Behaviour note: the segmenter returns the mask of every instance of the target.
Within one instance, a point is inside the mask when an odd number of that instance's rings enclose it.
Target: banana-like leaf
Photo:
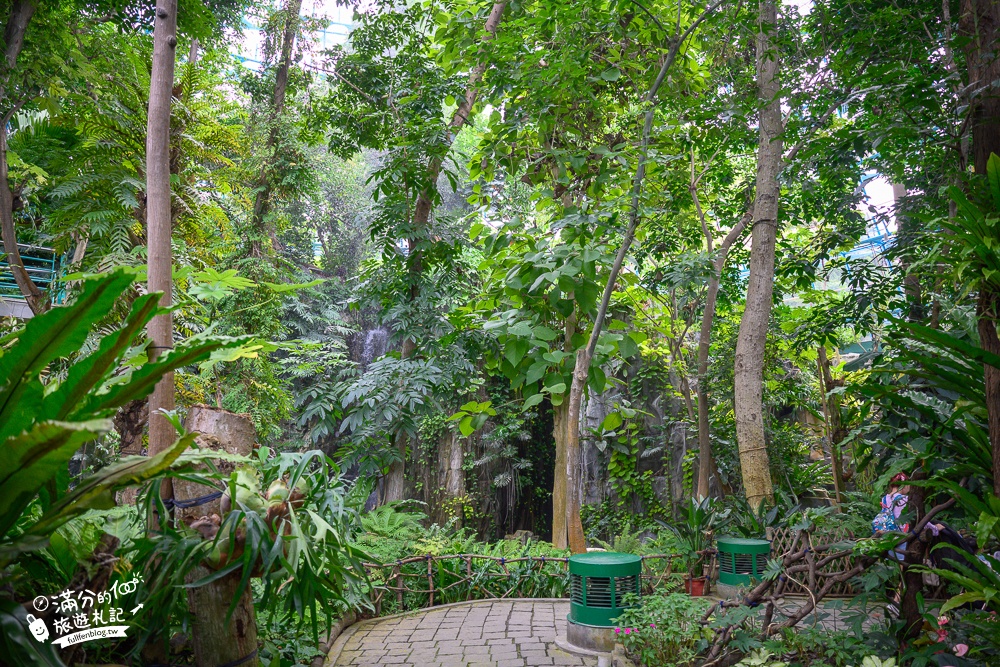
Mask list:
[[[4,664],[23,665],[42,667],[65,667],[51,643],[37,641],[28,628],[29,624],[26,609],[12,601],[2,600],[0,604],[0,650],[3,656]]]
[[[82,444],[109,430],[113,426],[106,419],[80,423],[48,422],[37,424],[28,432],[16,437],[8,438],[0,444],[0,537],[6,534],[43,485],[49,481],[62,467],[66,466],[71,457]]]
[[[951,335],[943,331],[915,323],[899,320],[894,320],[895,323],[908,329],[920,340],[931,342],[961,355],[967,356],[981,363],[985,363],[1000,369],[1000,355],[994,354]]]
[[[139,484],[168,470],[181,455],[194,441],[196,434],[186,434],[178,439],[170,448],[152,457],[134,456],[127,457],[115,464],[102,469],[84,480],[49,509],[38,523],[29,529],[28,534],[39,535],[48,534],[70,519],[92,509],[107,509],[114,506],[114,491]]]
[[[163,375],[178,368],[198,362],[206,358],[215,350],[240,346],[253,338],[249,336],[233,338],[199,339],[176,348],[154,362],[146,364],[133,372],[128,382],[112,386],[109,391],[99,394],[91,394],[83,405],[73,415],[102,414],[106,411],[118,408],[135,399],[143,398],[149,394]]]
[[[42,419],[64,419],[80,405],[88,394],[98,387],[104,378],[115,369],[122,357],[155,314],[158,308],[159,294],[149,294],[136,299],[129,315],[120,329],[102,339],[97,350],[71,367],[66,378],[55,391],[44,398]]]
[[[70,306],[56,308],[29,320],[17,342],[0,357],[0,396],[0,439],[28,430],[37,415],[41,396],[37,375],[53,360],[70,355],[82,346],[92,326],[107,313],[117,298],[131,285],[133,277],[124,271],[115,271],[106,278],[86,284],[76,301]]]

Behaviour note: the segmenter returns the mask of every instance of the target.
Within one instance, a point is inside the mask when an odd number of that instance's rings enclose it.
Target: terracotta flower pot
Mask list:
[[[707,577],[703,576],[699,577],[693,577],[689,576],[686,576],[684,581],[685,585],[685,591],[690,595],[694,597],[700,597],[705,595]]]

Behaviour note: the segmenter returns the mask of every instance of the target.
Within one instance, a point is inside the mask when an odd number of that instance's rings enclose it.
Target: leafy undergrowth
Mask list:
[[[426,516],[418,512],[408,512],[391,505],[377,508],[362,518],[363,532],[355,538],[356,545],[369,555],[371,563],[385,566],[370,568],[374,599],[382,592],[377,614],[384,615],[423,608],[430,603],[427,557],[431,557],[435,605],[496,597],[565,597],[568,583],[565,564],[551,559],[568,557],[568,551],[556,549],[550,543],[533,541],[525,544],[515,540],[502,540],[491,543],[479,541],[471,531],[450,525],[423,527]],[[406,589],[400,601],[395,591],[379,587],[397,586],[396,566]],[[471,554],[491,557],[487,559],[450,558],[440,559],[434,557]],[[414,557],[425,557],[416,562],[400,563]]]

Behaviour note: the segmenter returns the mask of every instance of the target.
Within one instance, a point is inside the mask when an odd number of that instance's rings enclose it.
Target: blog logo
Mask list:
[[[39,595],[33,601],[33,606],[39,616],[27,613],[28,629],[37,642],[47,642],[52,635],[56,636],[50,643],[63,648],[88,641],[126,636],[129,617],[134,617],[144,606],[139,602],[127,614],[125,598],[135,593],[142,580],[139,576],[127,581],[115,581],[108,590],[96,593],[88,589],[79,591],[68,589],[51,596]]]

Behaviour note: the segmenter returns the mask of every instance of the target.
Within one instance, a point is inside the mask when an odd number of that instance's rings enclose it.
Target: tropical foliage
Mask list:
[[[317,3],[173,0],[0,2],[4,47],[0,78],[0,649],[25,664],[172,663],[205,649],[205,627],[223,632],[240,603],[257,609],[260,647],[215,662],[247,658],[282,667],[316,658],[322,633],[346,613],[383,614],[465,599],[566,594],[562,557],[591,547],[645,554],[649,597],[620,619],[622,645],[643,664],[985,664],[998,658],[995,612],[1000,611],[1000,162],[996,3],[979,0],[732,2],[725,0],[444,0]],[[783,545],[752,584],[820,591],[849,567],[850,631],[801,630],[810,615],[761,623],[782,595],[708,611],[678,589],[682,577],[714,573],[714,541],[721,533]],[[55,651],[25,634],[35,594],[142,573],[145,604],[127,640]],[[227,435],[183,432],[194,406],[249,421],[248,454],[225,453]],[[905,473],[904,531],[872,536],[871,521],[897,475]],[[203,609],[192,599],[235,581],[227,610]],[[173,482],[209,488],[210,500],[174,498]],[[887,618],[861,627],[873,607],[891,609]]]

